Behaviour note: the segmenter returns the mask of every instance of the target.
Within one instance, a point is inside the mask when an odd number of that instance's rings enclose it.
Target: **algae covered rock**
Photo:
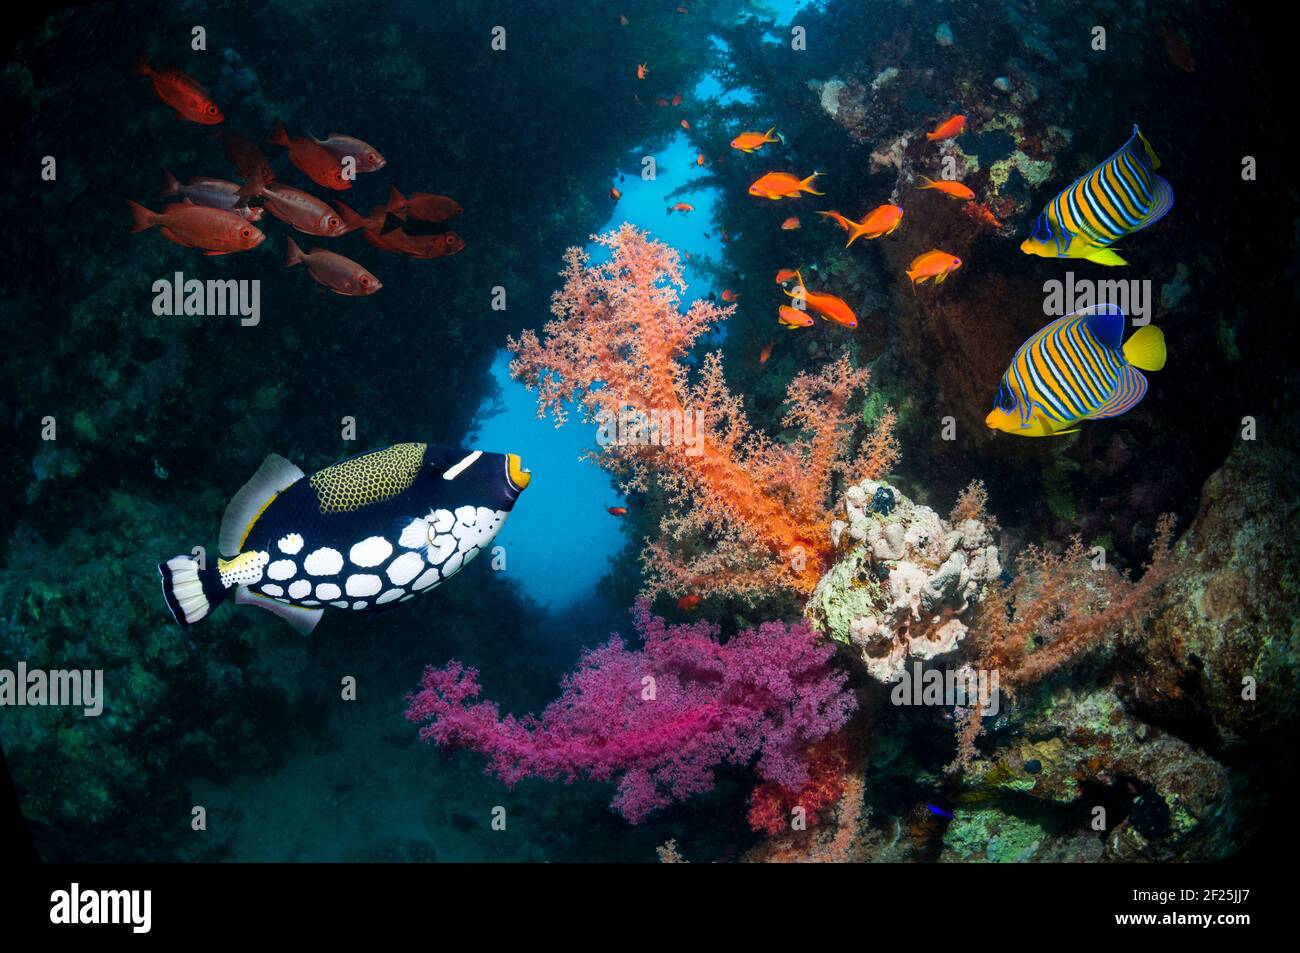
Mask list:
[[[831,524],[830,533],[838,558],[816,587],[806,612],[815,628],[851,649],[870,675],[882,683],[896,680],[910,659],[927,660],[954,653],[967,633],[966,619],[987,583],[1001,575],[1001,562],[990,531],[980,520],[968,519],[953,527],[929,507],[918,505],[886,482],[867,480],[848,489],[843,502],[844,516]]]

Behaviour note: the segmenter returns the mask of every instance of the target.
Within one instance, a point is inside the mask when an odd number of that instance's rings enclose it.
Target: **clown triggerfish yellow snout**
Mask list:
[[[308,476],[285,458],[272,454],[227,506],[219,532],[221,559],[202,562],[189,555],[178,555],[159,565],[164,597],[178,625],[192,625],[203,619],[234,589],[236,603],[256,605],[277,614],[305,635],[314,629],[326,606],[355,612],[389,609],[441,584],[491,544],[532,477],[518,456],[408,443],[353,457]]]

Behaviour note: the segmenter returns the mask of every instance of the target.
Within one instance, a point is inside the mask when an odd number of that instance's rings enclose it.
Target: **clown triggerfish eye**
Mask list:
[[[281,616],[303,635],[312,632],[327,605],[356,612],[390,608],[442,583],[492,542],[531,477],[518,456],[408,443],[353,457],[308,476],[283,457],[271,454],[227,506],[219,532],[221,558],[206,566],[190,555],[178,555],[158,565],[165,599],[178,625],[192,625],[206,617],[233,587],[236,603],[257,605]]]

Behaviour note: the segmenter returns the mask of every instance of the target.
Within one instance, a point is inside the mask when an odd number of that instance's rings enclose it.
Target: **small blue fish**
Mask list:
[[[952,819],[955,815],[935,805],[926,803],[927,808],[934,814],[945,818]]]

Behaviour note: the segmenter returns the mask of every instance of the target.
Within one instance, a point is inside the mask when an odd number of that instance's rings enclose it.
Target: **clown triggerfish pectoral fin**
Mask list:
[[[232,499],[225,510],[220,528],[219,543],[221,554],[229,559],[238,555],[249,532],[257,519],[277,495],[305,476],[299,468],[283,457],[276,454],[269,454],[257,471]]]

